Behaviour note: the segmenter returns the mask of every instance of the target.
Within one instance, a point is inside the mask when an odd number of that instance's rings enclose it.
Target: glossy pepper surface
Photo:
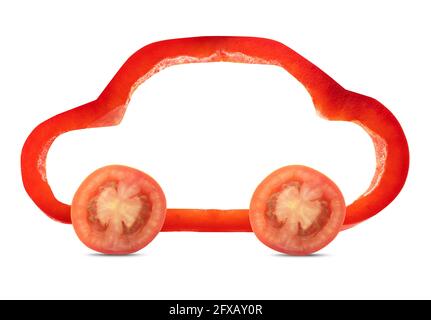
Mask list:
[[[400,192],[406,180],[409,164],[409,153],[407,141],[399,122],[389,110],[375,99],[345,89],[320,69],[284,44],[264,38],[212,36],[167,40],[150,44],[139,50],[128,59],[96,100],[57,115],[43,122],[34,129],[25,142],[22,152],[21,163],[23,183],[27,192],[40,209],[53,219],[70,224],[70,206],[59,201],[55,197],[47,180],[46,171],[46,157],[52,142],[60,135],[66,132],[79,129],[119,125],[122,119],[133,91],[143,82],[154,74],[167,67],[178,64],[205,62],[228,62],[275,65],[283,68],[298,80],[307,90],[311,96],[317,113],[325,119],[339,121],[349,121],[361,126],[370,136],[374,144],[377,163],[374,177],[368,189],[347,207],[344,228],[349,228],[375,215],[389,204]],[[168,209],[163,231],[189,230],[198,231],[251,231],[248,215],[248,209],[231,210]]]

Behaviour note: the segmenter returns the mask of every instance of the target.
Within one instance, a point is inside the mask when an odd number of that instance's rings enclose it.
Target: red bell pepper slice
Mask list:
[[[348,228],[373,216],[386,207],[400,192],[406,180],[409,164],[409,153],[407,141],[401,126],[393,114],[377,100],[345,89],[320,69],[297,53],[281,43],[268,39],[249,37],[215,37],[211,36],[168,40],[153,43],[144,47],[131,56],[120,69],[102,93],[96,100],[57,115],[38,125],[28,137],[23,147],[21,160],[22,176],[24,187],[37,206],[51,218],[66,223],[70,223],[70,206],[59,201],[54,196],[46,176],[46,157],[52,143],[59,135],[72,130],[118,125],[122,119],[133,91],[143,82],[157,72],[169,66],[178,64],[204,62],[229,62],[276,65],[284,68],[303,84],[311,96],[318,114],[325,119],[339,121],[348,121],[358,124],[371,136],[375,149],[377,163],[375,175],[367,191],[347,207],[344,228]],[[168,209],[163,231],[183,230],[204,231],[251,231],[247,209],[238,210]]]

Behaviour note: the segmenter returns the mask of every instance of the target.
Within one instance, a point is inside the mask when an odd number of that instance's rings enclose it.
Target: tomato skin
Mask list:
[[[267,246],[277,251],[292,255],[308,255],[318,251],[328,245],[336,236],[342,228],[346,213],[346,208],[343,195],[334,182],[321,173],[309,167],[298,165],[293,165],[280,168],[272,173],[262,181],[254,193],[251,201],[249,213],[250,223],[253,231],[258,239]],[[274,227],[272,220],[268,217],[267,213],[271,205],[271,200],[275,195],[280,194],[285,186],[292,182],[312,185],[315,190],[319,190],[322,194],[318,199],[327,203],[330,213],[322,226],[319,225],[318,230],[311,234],[305,236],[291,233],[291,229],[284,227]]]
[[[146,174],[136,169],[119,165],[111,165],[99,169],[89,175],[81,184],[74,196],[71,207],[71,218],[74,229],[79,239],[88,247],[96,251],[107,254],[127,254],[135,252],[143,248],[154,239],[163,226],[166,214],[166,201],[165,196],[161,188],[153,178]],[[93,225],[89,218],[89,209],[92,199],[99,196],[102,186],[110,181],[118,181],[127,185],[139,186],[139,193],[145,195],[151,205],[148,214],[146,213],[145,224],[137,231],[132,234],[113,234],[114,240]]]

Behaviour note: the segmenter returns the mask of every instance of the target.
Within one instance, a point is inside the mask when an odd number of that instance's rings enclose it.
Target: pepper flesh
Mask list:
[[[70,214],[70,206],[59,201],[55,197],[47,180],[46,173],[46,156],[53,141],[60,135],[66,132],[80,129],[118,125],[122,120],[132,93],[143,82],[154,74],[167,67],[178,64],[205,62],[228,62],[277,65],[283,68],[303,84],[311,96],[317,113],[325,119],[339,121],[349,121],[360,125],[371,137],[375,147],[376,159],[376,171],[368,190],[347,207],[346,217],[343,228],[349,228],[375,215],[392,202],[401,190],[407,177],[409,162],[409,153],[407,141],[401,126],[393,114],[377,100],[345,89],[320,69],[297,53],[283,44],[268,38],[211,36],[168,40],[150,44],[139,50],[128,59],[98,98],[93,101],[50,118],[35,128],[27,139],[23,147],[21,158],[22,178],[25,189],[36,205],[50,217],[64,223],[71,223]],[[251,231],[247,210],[210,210],[188,209],[168,209],[163,231]]]

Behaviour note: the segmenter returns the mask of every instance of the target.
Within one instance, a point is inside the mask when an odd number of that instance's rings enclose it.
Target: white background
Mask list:
[[[0,100],[2,119],[1,130],[0,298],[226,298],[260,299],[315,298],[431,298],[430,204],[430,124],[430,7],[426,2],[362,1],[356,5],[342,1],[311,2],[263,1],[220,1],[135,2],[77,1],[68,3],[56,1],[3,1],[0,5]],[[199,35],[244,35],[266,37],[285,43],[324,70],[344,87],[376,98],[391,109],[404,127],[411,149],[411,169],[406,185],[399,197],[375,218],[339,235],[333,243],[314,256],[302,258],[279,255],[262,245],[251,233],[213,234],[181,233],[161,234],[145,249],[135,255],[114,257],[95,254],[80,243],[71,227],[51,221],[35,206],[23,189],[19,163],[21,147],[30,131],[40,122],[56,114],[96,98],[126,59],[140,47],[158,40]],[[276,67],[216,63],[175,66],[156,75],[138,88],[131,101],[123,123],[118,127],[68,133],[55,141],[48,158],[48,177],[58,198],[69,203],[80,182],[94,169],[112,163],[126,164],[147,172],[160,183],[166,194],[169,207],[224,208],[246,208],[254,188],[267,174],[284,165],[299,163],[311,166],[325,173],[337,183],[350,203],[366,189],[374,170],[374,152],[369,136],[353,124],[328,122],[316,117],[310,98],[301,85],[283,70]]]

